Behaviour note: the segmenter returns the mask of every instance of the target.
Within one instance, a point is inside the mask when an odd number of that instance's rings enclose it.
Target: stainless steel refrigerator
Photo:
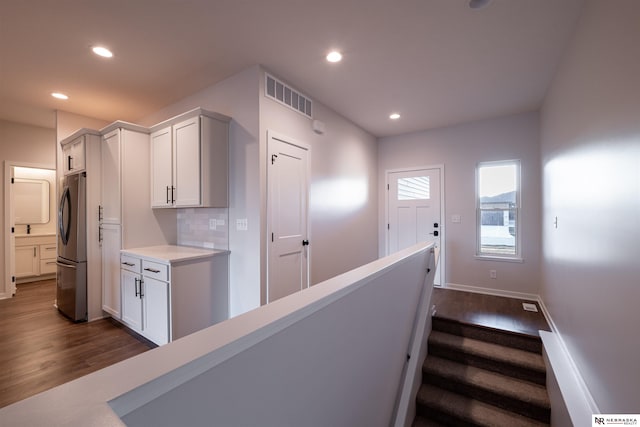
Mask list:
[[[87,269],[86,265],[87,256],[86,221],[86,173],[69,175],[64,178],[62,193],[58,210],[58,238],[57,277],[57,306],[59,311],[72,320],[78,322],[87,320]]]

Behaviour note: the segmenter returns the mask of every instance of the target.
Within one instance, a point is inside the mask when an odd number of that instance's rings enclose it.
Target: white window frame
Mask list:
[[[475,177],[476,221],[476,259],[485,260],[491,260],[515,262],[523,262],[522,253],[522,201],[521,170],[521,161],[518,159],[493,161],[480,162],[476,164]],[[484,167],[499,166],[504,166],[506,165],[515,165],[517,169],[516,174],[516,188],[515,225],[516,229],[515,250],[515,254],[494,254],[482,253],[481,248],[481,219],[479,179],[480,168]]]

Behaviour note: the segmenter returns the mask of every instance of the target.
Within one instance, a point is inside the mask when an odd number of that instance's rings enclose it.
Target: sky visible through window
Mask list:
[[[512,164],[507,165],[491,166],[482,166],[479,170],[479,196],[482,197],[493,196],[516,190],[516,165]]]

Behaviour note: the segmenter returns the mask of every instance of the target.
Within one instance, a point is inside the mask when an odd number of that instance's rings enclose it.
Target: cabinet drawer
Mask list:
[[[50,274],[55,274],[57,270],[56,266],[56,262],[55,258],[53,259],[41,259],[40,262],[40,273],[41,275]]]
[[[138,258],[131,257],[126,255],[121,255],[121,268],[125,270],[131,271],[136,273],[140,273],[141,269],[141,260]]]
[[[142,272],[143,276],[150,277],[159,280],[167,282],[169,279],[169,269],[168,265],[144,260],[142,262]]]
[[[41,260],[45,260],[56,259],[57,254],[56,249],[56,244],[46,244],[44,245],[40,245],[40,258]]]

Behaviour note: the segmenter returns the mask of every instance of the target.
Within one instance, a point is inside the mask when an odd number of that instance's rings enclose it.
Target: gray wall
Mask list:
[[[377,240],[376,145],[375,138],[320,104],[314,103],[314,115],[327,124],[327,133],[321,136],[313,133],[309,119],[264,97],[263,92],[263,71],[260,66],[254,66],[138,121],[143,125],[149,126],[193,108],[200,107],[231,116],[233,120],[231,125],[229,234],[231,293],[231,316],[237,315],[259,306],[264,295],[266,246],[266,160],[267,130],[271,130],[311,145],[311,167],[310,222],[312,244],[311,255],[311,284],[316,283],[371,261],[377,257]],[[361,199],[367,203],[345,210],[330,204],[331,200],[319,200],[320,187],[327,182],[339,183],[343,180],[354,180],[363,184],[359,187]],[[248,231],[238,231],[235,225],[236,219],[248,219]],[[180,213],[181,217],[193,216],[188,209]],[[344,189],[338,185],[337,191]]]
[[[326,131],[322,136],[312,131],[312,120],[266,97],[262,88],[260,98],[260,116],[261,138],[264,142],[265,152],[261,159],[263,187],[266,191],[266,144],[267,129],[310,146],[311,176],[309,200],[310,238],[310,284],[315,284],[369,262],[377,258],[377,145],[374,137],[325,106],[314,100],[313,117],[326,125]],[[266,213],[266,198],[263,206]],[[264,224],[266,228],[266,215]]]
[[[587,2],[573,40],[566,52],[542,109],[541,145],[543,176],[543,277],[541,295],[552,317],[600,410],[604,413],[637,413],[640,406],[640,380],[638,327],[640,323],[640,248],[640,57],[637,50],[640,37],[640,2],[633,0]],[[555,216],[559,219],[557,229],[553,224]]]
[[[445,217],[441,220],[446,229],[446,283],[451,284],[494,289],[506,293],[522,293],[537,294],[540,276],[540,186],[539,147],[539,120],[537,113],[528,113],[489,120],[481,121],[380,139],[378,148],[379,214],[379,235],[380,256],[385,252],[385,187],[386,171],[392,169],[443,164],[445,169]],[[475,167],[479,161],[521,159],[522,193],[522,263],[502,261],[479,260],[475,258],[476,231],[475,214]],[[451,217],[454,213],[461,216],[461,223],[451,223]],[[497,270],[497,279],[489,279],[489,269]]]
[[[233,118],[230,127],[230,145],[229,162],[230,180],[228,238],[230,253],[230,315],[235,316],[260,305],[260,228],[260,183],[258,173],[259,152],[258,119],[259,115],[257,98],[258,94],[259,68],[254,66],[234,75],[219,83],[194,94],[138,121],[142,125],[151,126],[188,110],[199,107],[227,115]],[[186,209],[179,212],[181,222],[190,221],[204,221],[196,217],[202,213]],[[247,218],[249,226],[247,231],[237,231],[235,224],[238,218]],[[205,210],[213,218],[218,218],[221,210]]]
[[[4,206],[4,162],[8,160],[14,162],[37,165],[41,167],[55,168],[55,161],[56,157],[55,144],[56,133],[54,129],[22,124],[8,121],[0,120],[0,160],[3,165],[3,183],[1,191],[3,204]],[[0,219],[2,226],[0,230],[0,238],[3,243],[0,246],[0,278],[2,286],[0,286],[0,294],[5,293],[6,286],[5,281],[5,247],[4,242],[6,237],[4,223],[4,208],[0,212]]]

